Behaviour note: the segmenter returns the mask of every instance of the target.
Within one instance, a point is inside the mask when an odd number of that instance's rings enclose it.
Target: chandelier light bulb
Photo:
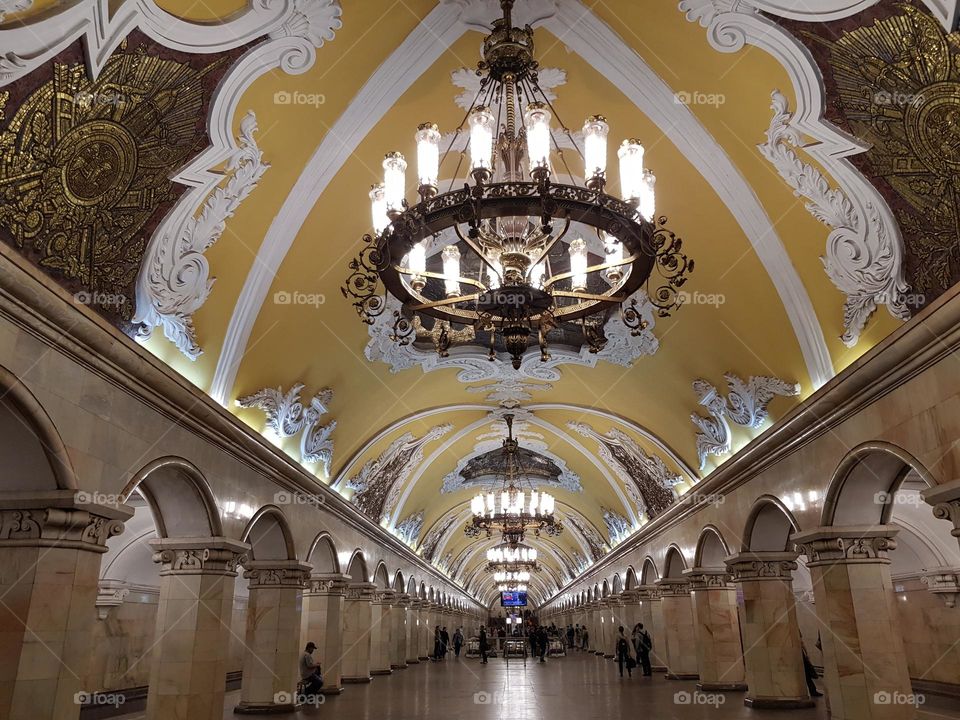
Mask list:
[[[499,288],[501,284],[501,278],[503,273],[503,269],[499,254],[492,253],[488,255],[487,259],[490,264],[487,269],[488,281],[488,289],[494,290]]]
[[[529,280],[532,285],[538,289],[543,289],[546,281],[546,265],[545,258],[541,257],[535,264],[533,264],[529,272]]]
[[[459,282],[460,272],[460,263],[461,255],[459,249],[454,245],[447,245],[442,252],[443,269],[446,294],[448,298],[455,297],[460,295],[460,286]]]
[[[482,515],[484,512],[484,500],[483,495],[477,495],[472,498],[471,503],[471,510],[472,514],[477,515]]]
[[[470,132],[471,170],[481,170],[492,171],[495,118],[488,108],[484,106],[479,106],[472,111],[469,118]]]
[[[529,506],[529,514],[533,515],[537,514],[538,508],[538,494],[536,490],[532,490],[531,494]]]
[[[585,139],[584,144],[585,174],[587,178],[603,177],[606,171],[607,161],[607,150],[609,126],[604,117],[600,115],[594,115],[586,120],[583,129]]]
[[[527,145],[530,173],[540,168],[549,169],[549,158],[551,143],[550,121],[552,116],[546,105],[540,102],[533,102],[528,105],[524,114],[524,118],[527,137]]]
[[[426,284],[426,280],[423,274],[426,269],[426,250],[425,243],[422,241],[415,244],[411,249],[407,258],[408,268],[412,271],[411,284],[418,291],[423,289]]]
[[[415,137],[417,145],[418,171],[419,181],[421,187],[436,189],[439,179],[440,147],[441,136],[437,125],[432,123],[426,123],[419,126]]]
[[[585,241],[581,238],[577,238],[570,243],[568,251],[570,260],[570,270],[572,274],[571,283],[574,292],[584,292],[587,288],[587,272],[588,262],[587,247]]]
[[[623,200],[637,204],[641,197],[644,169],[644,147],[637,139],[627,139],[621,145],[618,152],[620,164],[620,171],[621,193]]]
[[[605,257],[605,263],[612,263],[621,262],[624,258],[624,250],[623,245],[617,237],[601,230],[600,235],[604,245]],[[607,269],[604,274],[608,281],[613,285],[619,282],[623,279],[624,274],[622,266],[615,266]]]
[[[387,214],[387,206],[385,194],[385,189],[383,184],[372,185],[369,195],[371,202],[372,225],[377,235],[379,235],[390,225],[390,219]]]
[[[493,492],[489,492],[486,497],[487,514],[490,515],[494,514],[495,510],[495,497]]]
[[[388,214],[398,214],[402,213],[406,186],[406,175],[407,163],[403,155],[398,152],[391,152],[386,155],[383,162],[384,176],[384,187],[387,210]]]
[[[655,194],[656,177],[651,171],[646,170],[643,174],[639,197],[640,201],[639,210],[642,216],[649,221],[654,221],[656,211]]]

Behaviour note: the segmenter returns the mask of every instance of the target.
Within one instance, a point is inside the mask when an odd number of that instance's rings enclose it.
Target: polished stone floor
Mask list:
[[[694,697],[695,683],[666,680],[660,673],[651,678],[620,679],[614,662],[580,652],[540,664],[532,661],[493,659],[485,667],[476,660],[450,659],[440,663],[421,663],[363,685],[348,685],[341,696],[327,698],[325,704],[283,718],[335,717],[357,720],[473,720],[497,718],[504,720],[611,720],[617,718],[645,717],[660,720],[726,720],[738,718],[757,720],[822,720],[828,717],[822,698],[817,709],[786,711],[763,711],[744,708],[741,693],[727,693],[719,697],[702,694]],[[923,720],[937,718],[960,719],[960,702],[929,696],[917,718]],[[239,692],[229,693],[223,718],[236,718],[232,711],[239,698]],[[127,720],[139,720],[146,716],[141,713],[122,716]]]

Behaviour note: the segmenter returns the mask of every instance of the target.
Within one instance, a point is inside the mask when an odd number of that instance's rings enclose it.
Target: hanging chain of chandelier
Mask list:
[[[471,499],[472,516],[464,528],[467,537],[493,537],[494,532],[499,532],[503,543],[512,548],[517,548],[531,530],[537,536],[544,535],[559,536],[563,528],[554,516],[555,500],[551,494],[533,489],[525,490],[521,486],[526,477],[518,456],[519,444],[513,436],[513,415],[507,413],[504,417],[508,432],[503,444],[504,461],[500,488],[479,493]]]
[[[491,361],[505,351],[517,369],[532,339],[538,343],[542,360],[549,360],[548,334],[565,323],[578,326],[591,352],[597,353],[607,344],[602,327],[617,308],[624,323],[635,336],[646,328],[633,294],[643,286],[660,316],[667,316],[681,304],[678,290],[695,264],[682,253],[682,242],[655,215],[655,176],[644,167],[644,148],[638,140],[628,138],[618,149],[621,200],[606,193],[608,124],[602,116],[589,117],[584,126],[582,149],[538,83],[532,28],[513,28],[511,16],[513,0],[501,0],[503,14],[484,41],[478,71],[481,89],[443,154],[439,129],[432,122],[419,126],[416,137],[419,202],[412,206],[406,201],[407,163],[401,152],[390,152],[383,161],[384,181],[370,192],[374,235],[365,235],[365,246],[349,266],[351,273],[342,289],[364,322],[371,325],[388,309],[387,294],[402,305],[393,315],[391,339],[403,346],[429,338],[442,358],[456,341],[487,343]],[[440,192],[440,170],[461,134],[469,132],[469,171],[461,174],[467,153],[460,153],[457,168],[445,192]],[[585,182],[578,184],[550,123],[555,119],[562,134],[583,161]],[[555,160],[561,163],[572,184],[556,182]],[[663,282],[651,293],[649,280],[655,270]],[[598,237],[593,255],[582,235]],[[457,242],[438,247],[443,235]]]

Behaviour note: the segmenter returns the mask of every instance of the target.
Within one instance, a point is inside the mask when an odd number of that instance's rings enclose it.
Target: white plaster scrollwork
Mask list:
[[[12,14],[22,12],[29,9],[33,6],[34,0],[0,0],[0,22],[4,21],[7,14]]]
[[[522,402],[532,400],[531,392],[547,392],[553,389],[552,383],[530,383],[517,379],[506,379],[498,382],[468,387],[466,392],[475,393],[487,393],[485,400],[492,403],[496,403],[505,408],[515,408]]]
[[[710,417],[704,417],[696,413],[691,413],[691,421],[699,430],[696,438],[697,450],[701,469],[705,468],[706,458],[710,455],[723,455],[729,453],[731,448],[731,432],[728,418],[741,426],[756,429],[767,419],[767,405],[776,396],[797,396],[800,392],[801,386],[772,377],[752,376],[745,382],[733,372],[724,375],[728,385],[728,397],[724,398],[716,387],[702,379],[694,380],[693,387],[699,403],[709,410]]]
[[[609,508],[602,507],[602,516],[607,529],[610,545],[614,546],[630,535],[632,528],[628,519],[621,514]]]
[[[228,161],[228,181],[224,186],[216,188],[206,200],[200,215],[188,214],[177,226],[165,222],[160,232],[151,242],[142,263],[137,285],[137,303],[133,322],[141,324],[137,339],[145,342],[151,335],[154,327],[162,327],[165,335],[188,358],[195,360],[202,352],[197,342],[192,316],[205,302],[213,286],[209,264],[204,254],[223,235],[227,220],[256,187],[270,165],[264,162],[254,136],[258,129],[255,114],[250,110],[241,121],[238,145]]]
[[[306,39],[316,48],[322,47],[325,43],[334,39],[336,30],[342,28],[341,16],[342,12],[339,2],[335,0],[294,0],[294,11],[279,28],[270,34],[270,38],[297,37]]]
[[[767,133],[767,142],[757,147],[797,195],[807,199],[806,209],[817,219],[832,230],[827,241],[826,255],[822,259],[826,271],[832,282],[847,297],[844,307],[844,332],[841,339],[849,347],[855,346],[868,319],[879,305],[886,305],[892,315],[901,320],[908,320],[911,314],[903,299],[908,287],[903,276],[903,251],[899,237],[888,231],[888,227],[872,202],[867,202],[862,215],[841,188],[834,188],[816,167],[800,159],[794,149],[803,145],[800,135],[791,125],[792,115],[788,108],[788,100],[779,90],[772,93],[773,118]]]
[[[321,463],[325,475],[329,476],[334,447],[331,436],[337,425],[335,420],[323,425],[319,424],[319,419],[326,414],[333,397],[333,390],[327,387],[316,394],[305,408],[300,398],[304,383],[297,383],[285,394],[281,388],[266,388],[236,401],[238,406],[244,408],[259,408],[267,414],[267,425],[278,437],[291,437],[300,432],[301,461],[309,463]]]
[[[397,523],[395,527],[395,534],[403,541],[409,545],[415,545],[421,533],[424,522],[425,510],[420,510]]]

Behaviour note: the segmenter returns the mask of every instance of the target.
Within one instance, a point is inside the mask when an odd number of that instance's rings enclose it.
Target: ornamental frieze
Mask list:
[[[123,532],[124,524],[119,520],[98,516],[84,510],[57,508],[40,509],[0,510],[0,545],[27,545],[68,547],[106,553],[106,543],[108,539]]]

